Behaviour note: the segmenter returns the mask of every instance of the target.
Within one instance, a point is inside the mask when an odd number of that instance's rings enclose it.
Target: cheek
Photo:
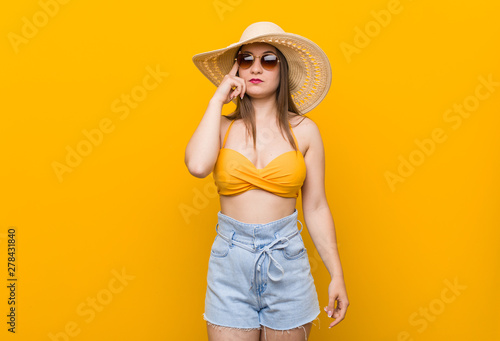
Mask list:
[[[274,79],[273,84],[274,82],[275,87],[279,87],[278,86],[280,82],[280,77],[278,73]]]

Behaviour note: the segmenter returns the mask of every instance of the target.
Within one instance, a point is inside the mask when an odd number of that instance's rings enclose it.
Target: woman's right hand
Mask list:
[[[234,98],[239,95],[242,99],[246,90],[245,81],[241,78],[236,75],[239,66],[235,60],[232,68],[227,75],[225,75],[222,81],[219,85],[212,99],[219,101],[223,104],[227,104]],[[232,89],[233,87],[237,87],[233,90]]]

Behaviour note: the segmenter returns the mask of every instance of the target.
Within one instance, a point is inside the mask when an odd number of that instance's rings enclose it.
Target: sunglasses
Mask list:
[[[238,55],[235,59],[240,67],[243,69],[247,69],[252,66],[256,59],[257,58],[261,58],[261,64],[263,68],[267,70],[271,70],[275,68],[279,61],[278,56],[272,53],[268,53],[258,57],[256,57],[252,54],[247,52],[243,53],[240,51]]]

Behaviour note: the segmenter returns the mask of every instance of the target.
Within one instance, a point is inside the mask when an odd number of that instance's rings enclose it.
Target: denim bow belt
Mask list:
[[[240,247],[250,252],[255,253],[259,253],[255,259],[253,267],[252,284],[250,287],[250,290],[253,286],[253,280],[255,279],[256,271],[261,271],[261,267],[262,263],[265,259],[267,255],[270,260],[267,267],[267,274],[270,279],[274,281],[278,281],[282,279],[285,272],[283,267],[279,263],[272,255],[273,250],[282,249],[286,248],[289,244],[289,240],[297,234],[301,232],[303,228],[303,226],[299,219],[297,220],[302,226],[300,230],[297,230],[290,234],[279,238],[277,238],[270,243],[266,245],[261,249],[256,248],[232,239],[233,234],[234,236],[234,230],[229,238],[218,231],[218,223],[216,226],[216,230],[219,236],[225,240],[231,245],[235,245]],[[270,266],[272,262],[276,268],[277,268],[281,271],[281,275],[278,277],[274,277],[270,272]]]

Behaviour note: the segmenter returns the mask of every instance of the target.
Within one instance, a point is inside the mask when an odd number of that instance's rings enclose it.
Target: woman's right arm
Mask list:
[[[224,78],[209,103],[206,111],[203,117],[187,145],[185,153],[185,163],[190,173],[194,176],[199,178],[203,178],[209,175],[213,169],[219,153],[220,145],[220,134],[221,120],[225,119],[221,114],[223,105],[228,103],[237,95],[243,96],[246,89],[244,81],[235,75],[238,70],[238,64],[235,62],[230,72]],[[234,86],[238,87],[234,90],[231,90]]]
[[[215,164],[220,147],[220,128],[223,117],[221,114],[223,103],[212,98],[209,102],[207,109],[201,121],[187,145],[185,153],[185,163],[190,173],[194,176],[199,178],[203,178],[210,174]]]

